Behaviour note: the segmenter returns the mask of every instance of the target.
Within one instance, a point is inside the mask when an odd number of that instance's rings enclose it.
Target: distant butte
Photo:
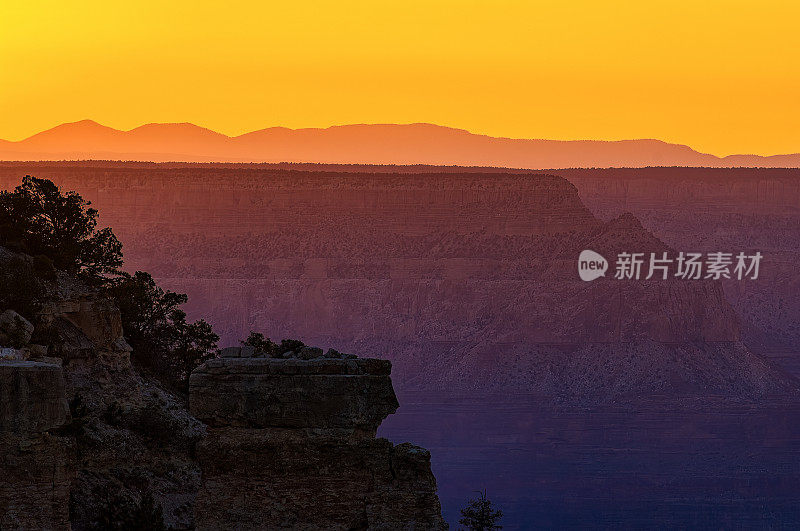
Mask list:
[[[556,140],[500,138],[475,134],[464,130],[423,123],[409,124],[360,124],[317,128],[295,129],[272,127],[232,137],[189,123],[151,123],[126,131],[117,130],[88,120],[62,124],[17,142],[0,140],[0,160],[16,161],[67,160],[113,160],[167,162],[292,162],[346,164],[414,164],[480,166],[535,169],[673,166],[696,167],[800,167],[800,154],[764,156],[743,154],[720,157],[698,152],[687,146],[650,139],[609,141],[591,140]]]

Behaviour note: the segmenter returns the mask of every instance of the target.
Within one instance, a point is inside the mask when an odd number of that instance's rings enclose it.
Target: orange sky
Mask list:
[[[192,122],[230,135],[270,126],[307,127],[351,123],[387,123],[430,122],[497,136],[566,139],[661,138],[715,154],[800,152],[800,3],[788,1],[606,1],[602,2],[471,0],[269,1],[73,1],[1,0],[0,5],[0,139],[17,140],[57,124],[87,118],[124,130],[149,122]]]

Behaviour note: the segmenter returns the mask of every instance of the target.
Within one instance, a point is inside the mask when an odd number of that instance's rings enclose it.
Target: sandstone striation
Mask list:
[[[286,528],[323,529],[445,529],[427,450],[407,443],[395,446],[385,439],[375,439],[375,431],[383,419],[399,407],[390,381],[390,363],[384,360],[319,358],[314,360],[255,358],[222,358],[207,362],[193,373],[190,380],[190,412],[209,424],[208,433],[197,448],[203,478],[195,507],[195,522],[198,529],[236,528],[241,529]]]

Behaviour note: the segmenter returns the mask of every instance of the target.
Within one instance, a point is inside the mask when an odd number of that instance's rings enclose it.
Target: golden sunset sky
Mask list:
[[[339,124],[431,122],[495,136],[565,139],[658,138],[715,154],[800,152],[800,3],[787,1],[604,1],[345,1],[74,1],[0,0],[0,139],[17,140],[57,124],[89,118],[114,128],[129,129],[148,122],[190,122],[231,135],[271,126],[322,127]]]

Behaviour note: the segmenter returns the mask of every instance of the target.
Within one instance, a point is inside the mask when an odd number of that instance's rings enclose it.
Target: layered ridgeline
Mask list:
[[[696,151],[688,146],[651,139],[621,140],[617,141],[516,139],[474,134],[464,130],[422,123],[412,124],[360,124],[318,128],[294,129],[275,127],[230,137],[189,123],[150,123],[125,132],[88,120],[66,123],[16,142],[0,140],[0,160],[91,160],[218,162],[290,162],[368,164],[420,164],[505,167],[537,169],[587,167],[702,166],[725,167],[800,167],[800,154],[764,156],[743,154],[720,157]]]
[[[737,318],[717,281],[624,281],[607,278],[584,284],[577,276],[577,257],[582,249],[592,249],[611,259],[619,252],[660,252],[668,248],[628,214],[603,223],[584,207],[574,186],[560,177],[488,173],[404,174],[297,172],[252,168],[188,167],[46,168],[47,174],[94,200],[126,246],[129,267],[150,270],[166,287],[189,294],[191,316],[208,318],[228,344],[257,329],[274,338],[296,337],[310,343],[393,360],[395,384],[403,391],[418,389],[469,396],[532,394],[561,402],[606,402],[685,397],[759,398],[796,392],[796,382],[741,344]]]

